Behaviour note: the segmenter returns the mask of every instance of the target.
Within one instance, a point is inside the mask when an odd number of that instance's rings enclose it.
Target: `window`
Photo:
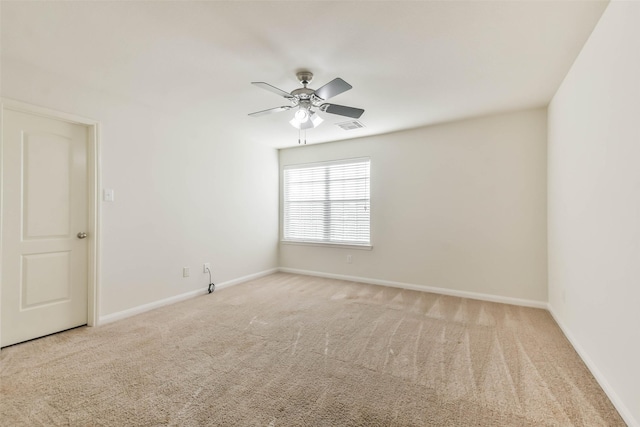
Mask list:
[[[325,243],[370,246],[370,160],[363,158],[311,164],[285,166],[283,174],[283,192],[284,196],[283,219],[283,241],[292,242]]]

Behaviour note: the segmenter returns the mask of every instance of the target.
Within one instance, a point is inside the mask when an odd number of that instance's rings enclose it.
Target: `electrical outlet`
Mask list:
[[[208,273],[208,270],[210,270],[210,263],[204,263],[203,266],[203,273]]]
[[[189,277],[190,273],[190,268],[188,267],[183,267],[183,277]]]
[[[350,254],[348,254],[346,260],[347,263],[351,264],[352,262],[352,255]]]

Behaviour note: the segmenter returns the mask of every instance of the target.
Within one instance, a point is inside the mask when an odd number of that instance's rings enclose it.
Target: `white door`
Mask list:
[[[2,255],[0,309],[0,346],[6,346],[85,324],[87,323],[87,295],[88,289],[87,242],[92,236],[83,238],[87,225],[87,154],[88,128],[81,125],[5,109],[3,120],[2,183],[3,196],[2,217]]]

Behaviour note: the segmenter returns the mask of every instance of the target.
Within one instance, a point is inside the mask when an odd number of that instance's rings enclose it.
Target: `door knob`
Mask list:
[[[77,235],[77,236],[79,239],[83,239],[87,237],[87,233],[85,232],[79,232]]]

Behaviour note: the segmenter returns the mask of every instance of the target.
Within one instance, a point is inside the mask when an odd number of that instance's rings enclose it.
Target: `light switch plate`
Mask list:
[[[114,190],[112,189],[104,189],[103,192],[103,200],[107,202],[113,202],[114,200]]]

